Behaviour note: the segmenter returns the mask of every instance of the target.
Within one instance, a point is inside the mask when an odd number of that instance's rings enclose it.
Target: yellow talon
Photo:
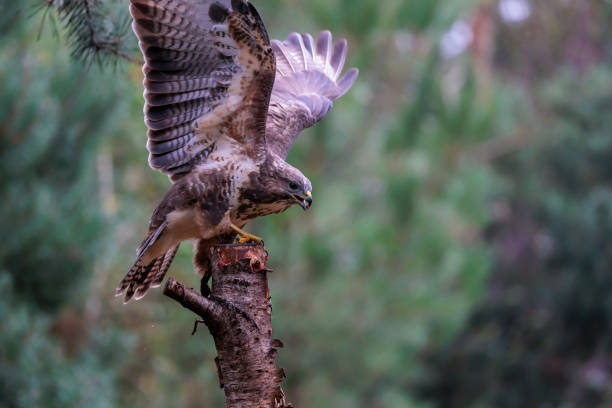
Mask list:
[[[259,244],[259,243],[263,242],[262,238],[256,236],[246,232],[241,229],[233,224],[231,224],[231,228],[241,236],[241,237],[238,242],[241,244],[251,242]]]
[[[240,238],[238,242],[242,244],[251,242],[260,243],[262,242],[262,239],[259,237],[249,234],[245,236],[242,236],[242,238]]]

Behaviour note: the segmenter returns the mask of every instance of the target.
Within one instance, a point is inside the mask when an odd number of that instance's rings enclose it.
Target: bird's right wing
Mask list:
[[[149,162],[152,168],[160,170],[175,180],[190,172],[194,165],[206,159],[214,144],[221,137],[229,137],[242,146],[244,153],[252,158],[261,157],[265,150],[265,121],[275,73],[275,60],[264,25],[255,8],[245,0],[131,0],[130,11],[134,19],[133,28],[144,56],[145,121],[149,129],[147,147],[150,153]]]
[[[346,93],[354,83],[359,71],[353,67],[340,78],[346,58],[347,42],[343,39],[333,44],[331,33],[323,30],[318,36],[316,44],[310,34],[291,33],[284,42],[273,40],[271,44],[276,56],[277,71],[268,114],[266,137],[268,147],[281,158],[285,158],[297,136],[303,129],[312,126],[327,115],[331,109],[333,101]]]

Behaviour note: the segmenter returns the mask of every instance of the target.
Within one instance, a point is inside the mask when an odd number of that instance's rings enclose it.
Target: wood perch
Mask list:
[[[285,403],[284,393],[279,385],[285,377],[283,369],[276,368],[275,361],[277,354],[277,348],[282,347],[282,341],[272,338],[271,308],[267,277],[269,270],[265,266],[267,255],[263,245],[221,245],[213,248],[211,261],[212,285],[209,297],[202,295],[171,278],[167,282],[163,293],[198,315],[206,325],[213,337],[218,355],[216,359],[220,384],[225,392],[227,408],[288,408],[293,405]],[[198,323],[197,320],[194,327],[194,333]]]

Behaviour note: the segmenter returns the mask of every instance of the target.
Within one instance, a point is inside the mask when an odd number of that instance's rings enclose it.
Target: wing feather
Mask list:
[[[145,122],[149,129],[147,147],[150,153],[149,160],[151,167],[167,174],[175,181],[191,171],[195,164],[206,159],[216,140],[222,137],[232,138],[239,142],[247,154],[260,155],[265,146],[265,126],[261,128],[261,116],[265,120],[275,73],[275,61],[263,23],[253,6],[242,0],[131,0],[130,11],[133,18],[133,29],[138,38],[145,61],[143,69],[144,76]]]
[[[273,40],[271,44],[276,56],[277,73],[271,98],[267,124],[266,135],[268,146],[273,152],[284,158],[287,154],[298,134],[304,129],[312,126],[328,114],[332,107],[332,102],[347,92],[354,82],[358,74],[358,69],[352,68],[339,80],[346,59],[347,47],[347,40],[341,40],[333,44],[331,32],[323,30],[318,36],[316,44],[311,34],[291,33],[284,42]]]

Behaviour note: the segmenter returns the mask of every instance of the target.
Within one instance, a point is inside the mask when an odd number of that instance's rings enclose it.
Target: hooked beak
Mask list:
[[[306,191],[305,196],[305,197],[300,196],[295,194],[291,194],[294,198],[300,205],[303,209],[305,211],[309,209],[311,207],[312,203],[312,194],[310,191]]]

